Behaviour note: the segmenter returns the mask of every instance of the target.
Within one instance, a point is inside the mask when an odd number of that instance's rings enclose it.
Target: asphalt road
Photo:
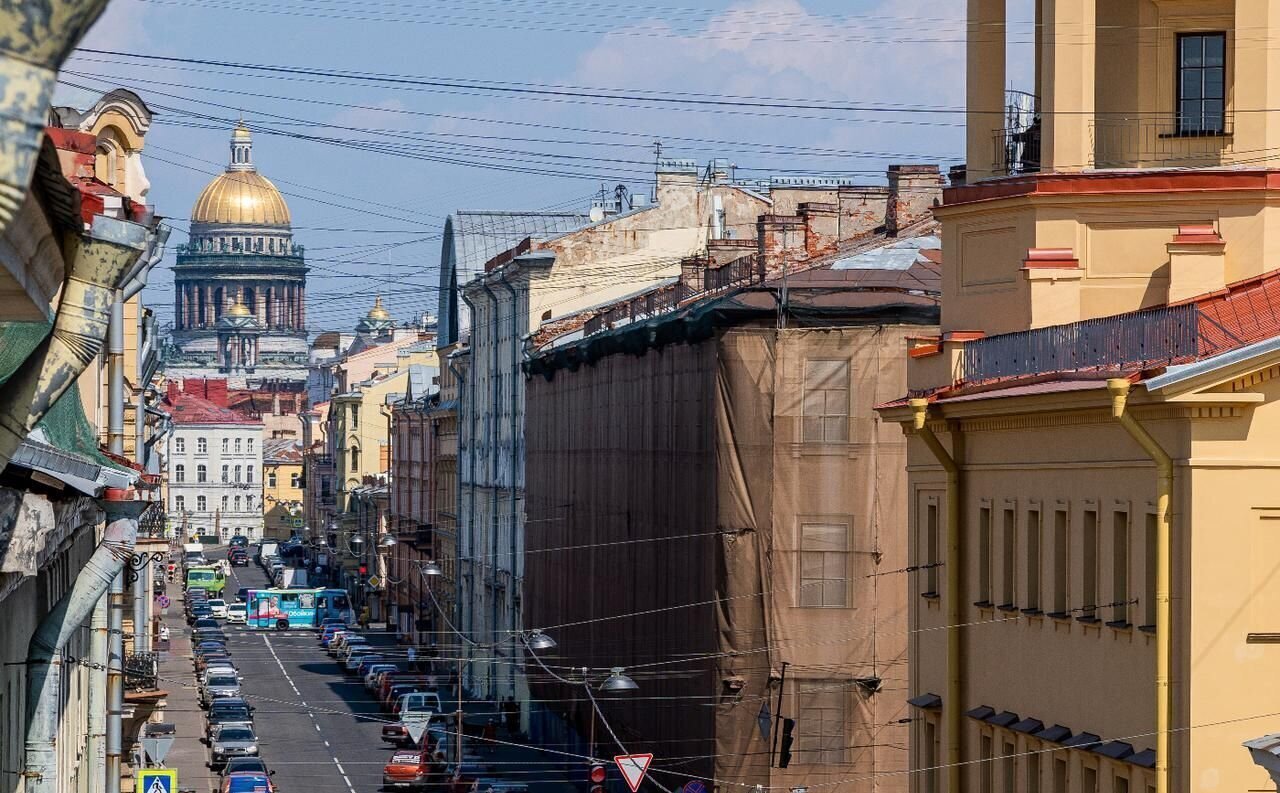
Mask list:
[[[380,740],[383,713],[358,680],[344,678],[335,661],[318,645],[316,631],[281,632],[249,630],[241,626],[225,626],[230,651],[243,675],[242,692],[256,708],[254,718],[262,759],[276,772],[273,780],[283,793],[371,793],[380,789],[382,767],[390,755],[390,748]],[[252,563],[247,567],[233,567],[226,594],[231,601],[239,587],[267,588],[268,582],[262,570]]]

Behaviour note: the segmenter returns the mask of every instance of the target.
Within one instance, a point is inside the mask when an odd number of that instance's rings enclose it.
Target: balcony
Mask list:
[[[127,655],[124,660],[124,684],[126,689],[137,692],[152,691],[158,688],[158,656],[154,653],[133,653]]]
[[[1150,168],[1211,167],[1231,164],[1234,160],[1234,113],[1228,111],[1210,116],[1183,118],[1175,114],[1132,116],[1100,116],[1090,123],[1093,159],[1089,166],[1097,169],[1120,168]]]
[[[1040,172],[1041,162],[1041,122],[1036,113],[1037,99],[1033,94],[1009,89],[1006,93],[1004,117],[1004,127],[996,131],[994,141],[996,166],[1004,175],[1016,175]]]

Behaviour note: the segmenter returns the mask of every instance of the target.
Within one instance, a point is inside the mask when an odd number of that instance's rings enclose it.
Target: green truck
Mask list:
[[[188,567],[186,573],[186,585],[188,589],[195,587],[202,588],[212,593],[220,593],[225,589],[226,578],[220,565],[198,565]]]

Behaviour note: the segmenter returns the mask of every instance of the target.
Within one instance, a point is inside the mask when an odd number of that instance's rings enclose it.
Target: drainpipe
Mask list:
[[[1157,549],[1156,604],[1156,767],[1157,793],[1169,793],[1169,779],[1170,729],[1172,706],[1171,667],[1172,646],[1171,625],[1171,582],[1172,576],[1170,507],[1172,498],[1174,477],[1172,459],[1149,432],[1126,409],[1131,383],[1123,377],[1107,380],[1107,388],[1111,395],[1113,416],[1154,462],[1157,470],[1156,506]]]
[[[109,588],[108,615],[109,647],[107,675],[106,783],[105,788],[106,793],[120,793],[122,765],[123,677],[123,654],[124,575],[122,570],[111,580]]]
[[[91,232],[72,238],[66,279],[52,331],[20,366],[0,390],[0,471],[6,466],[24,438],[100,352],[108,330],[115,287],[140,256],[146,244],[148,230],[142,225],[98,215],[94,217]]]
[[[468,618],[463,630],[464,635],[474,635],[475,561],[478,557],[475,546],[475,508],[476,458],[475,439],[476,435],[475,416],[475,396],[474,379],[476,375],[475,334],[477,313],[475,303],[463,292],[459,293],[468,307],[471,318],[471,338],[468,355],[470,359],[468,367],[468,377],[473,386],[467,389],[468,404],[467,419],[469,426],[468,437],[470,445],[468,456],[468,503],[467,540],[468,556],[467,597],[465,611],[460,600],[459,612]],[[467,679],[472,679],[473,673],[471,666],[471,644],[464,643],[468,659],[466,673]]]
[[[105,738],[106,690],[107,686],[106,669],[108,658],[108,633],[107,598],[99,597],[94,607],[91,620],[90,649],[90,661],[88,701],[88,732],[86,748],[88,772],[82,776],[86,793],[92,793],[100,788],[105,778]]]
[[[456,457],[461,450],[461,427],[468,414],[463,414],[455,432],[455,458],[456,498],[454,509],[455,518],[454,522],[455,584],[455,600],[454,607],[455,611],[452,621],[456,624],[461,624],[460,616],[458,612],[461,608],[462,598],[462,576],[457,573],[462,569],[459,563],[459,524],[458,515],[461,510],[463,485],[462,478],[457,470]],[[446,364],[454,377],[459,390],[457,412],[461,414],[463,391],[469,397],[471,390],[466,387],[466,382],[462,374],[454,365],[451,354]],[[469,461],[473,455],[468,454]]]
[[[135,545],[137,529],[137,518],[122,518],[109,522],[101,542],[77,577],[72,587],[41,622],[30,642],[27,657],[28,669],[25,760],[26,793],[55,793],[60,790],[56,741],[60,714],[59,704],[64,660],[60,657],[69,641],[101,600],[112,582],[118,578]],[[111,790],[110,766],[108,765],[107,789]],[[115,778],[115,791],[119,788],[118,772]]]
[[[40,3],[0,3],[0,30],[5,31],[3,52],[0,59],[0,138],[4,143],[0,156],[0,232],[7,230],[25,200],[40,147],[58,71],[72,50],[106,7],[108,0],[48,0]]]
[[[959,793],[962,789],[963,738],[961,721],[962,705],[962,645],[961,640],[962,606],[962,573],[963,569],[961,521],[962,515],[961,468],[928,425],[928,400],[911,398],[909,405],[912,412],[912,426],[946,473],[946,513],[947,553],[944,569],[946,578],[945,601],[946,605],[947,635],[947,686],[943,704],[947,750],[947,790],[951,793]],[[958,434],[952,433],[958,444]]]
[[[509,495],[510,528],[509,547],[509,563],[511,570],[511,591],[507,593],[510,606],[510,621],[512,652],[512,659],[520,657],[519,622],[515,604],[515,590],[517,583],[516,569],[518,564],[517,547],[518,510],[517,505],[517,474],[519,467],[519,451],[518,438],[522,436],[522,428],[518,412],[519,397],[518,387],[521,371],[519,358],[521,341],[524,335],[519,330],[519,298],[515,287],[508,282],[505,273],[500,270],[499,275],[502,284],[511,295],[511,368],[510,377],[511,465]],[[516,663],[508,664],[508,678],[512,697],[516,696]]]
[[[124,303],[119,289],[110,307],[108,334],[108,448],[111,453],[118,455],[124,455]]]
[[[493,306],[493,327],[491,337],[491,365],[492,397],[490,405],[490,441],[488,448],[490,466],[490,505],[489,518],[490,560],[488,566],[491,578],[488,595],[490,610],[490,645],[497,645],[498,606],[494,591],[496,587],[498,560],[498,456],[497,451],[499,438],[497,413],[501,398],[497,374],[499,370],[498,339],[498,330],[500,326],[500,309],[496,293],[485,282],[482,286]],[[491,697],[495,692],[495,666],[491,661],[486,664],[488,682],[487,691]]]

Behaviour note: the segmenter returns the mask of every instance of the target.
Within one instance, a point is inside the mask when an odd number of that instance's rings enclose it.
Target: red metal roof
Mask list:
[[[194,394],[181,391],[173,391],[166,398],[174,423],[181,425],[228,424],[256,425],[261,426],[262,422],[221,406]]]

